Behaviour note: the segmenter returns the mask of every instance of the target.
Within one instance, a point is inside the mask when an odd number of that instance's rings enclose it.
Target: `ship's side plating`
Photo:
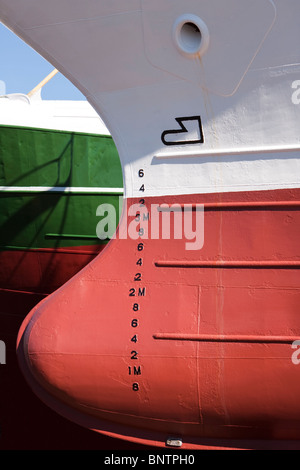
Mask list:
[[[226,0],[151,1],[143,0],[85,2],[69,8],[69,1],[42,2],[9,0],[0,0],[3,21],[61,70],[79,87],[102,116],[116,143],[123,167],[126,203],[117,236],[103,253],[79,274],[35,309],[25,322],[19,336],[19,357],[25,374],[38,395],[57,411],[81,424],[104,433],[164,446],[170,436],[181,439],[184,447],[219,446],[254,447],[270,445],[266,441],[299,441],[300,408],[297,400],[300,384],[294,351],[300,332],[298,313],[299,297],[299,126],[300,110],[297,97],[300,68],[298,18],[300,10],[297,0]],[[158,216],[169,210],[175,218],[174,205],[180,214],[188,206],[201,235],[196,246],[187,248],[190,236],[165,239],[157,234]],[[128,230],[139,206],[149,231],[138,230],[136,238]]]

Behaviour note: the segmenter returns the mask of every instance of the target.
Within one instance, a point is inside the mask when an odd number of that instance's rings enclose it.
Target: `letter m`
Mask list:
[[[141,288],[139,288],[138,295],[139,296],[145,296],[146,290],[145,292],[145,287]]]

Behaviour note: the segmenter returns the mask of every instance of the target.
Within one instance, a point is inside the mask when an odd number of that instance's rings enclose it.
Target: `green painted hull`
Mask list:
[[[7,289],[49,293],[71,277],[105,246],[109,239],[101,240],[97,237],[96,228],[100,218],[96,214],[97,207],[105,202],[115,206],[117,221],[120,214],[123,182],[121,166],[116,148],[110,136],[10,126],[0,126],[0,289]]]
[[[96,225],[99,220],[96,216],[96,210],[100,203],[112,203],[119,214],[119,198],[123,193],[117,190],[123,186],[121,166],[116,148],[111,137],[67,132],[5,126],[0,126],[0,186],[11,188],[0,193],[0,249],[52,248],[83,245],[97,245],[101,243],[96,234]],[[95,188],[105,188],[105,193],[101,195],[101,190],[94,192]],[[65,188],[71,188],[72,192],[66,192]],[[17,192],[10,187],[18,188]],[[45,190],[38,190],[42,186]]]

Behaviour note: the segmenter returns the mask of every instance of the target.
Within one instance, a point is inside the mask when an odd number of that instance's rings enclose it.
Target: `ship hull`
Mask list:
[[[27,386],[17,363],[15,352],[18,331],[24,319],[33,307],[65,283],[104,249],[108,241],[107,236],[102,240],[97,237],[96,226],[101,218],[96,216],[97,207],[103,203],[110,204],[116,209],[117,218],[122,202],[122,174],[118,155],[111,136],[24,126],[5,125],[0,127],[1,161],[0,220],[1,229],[0,244],[0,322],[1,339],[6,347],[5,365],[1,365],[1,403],[0,422],[1,434],[0,449],[69,448],[95,448],[96,443],[93,434],[56,416],[35,397]],[[64,436],[71,436],[63,442],[54,431],[58,426],[64,430]],[[103,447],[114,448],[115,442],[108,439],[102,443]],[[95,175],[95,166],[100,165],[102,171]],[[42,432],[42,423],[48,423]],[[28,433],[29,422],[31,431]]]
[[[33,310],[20,329],[18,351],[22,370],[34,391],[49,406],[70,420],[106,435],[133,441],[137,444],[165,447],[169,436],[183,440],[182,449],[226,448],[299,448],[299,428],[295,417],[298,413],[298,371],[293,344],[298,339],[299,271],[300,262],[298,247],[300,220],[300,190],[282,190],[211,195],[193,195],[151,198],[126,200],[129,216],[124,214],[118,232],[105,251],[62,288]],[[184,208],[189,208],[193,215],[194,234],[203,235],[200,249],[186,251],[186,243],[197,243],[190,235],[182,239],[175,238],[179,222],[184,230],[184,219],[175,221],[178,214],[184,216]],[[160,230],[168,222],[171,236],[152,238],[155,212],[160,215]],[[59,327],[59,345],[50,332]],[[61,305],[54,321],[51,313],[54,305]],[[138,208],[145,221],[135,222]],[[40,331],[48,331],[47,339],[40,340]],[[196,214],[201,207],[204,211],[197,223]],[[70,373],[67,383],[62,373],[67,369]],[[70,311],[74,319],[72,327],[68,326]],[[117,317],[120,327],[117,331],[113,323]],[[79,343],[81,351],[80,364],[77,359]],[[134,223],[138,234],[132,240]],[[81,335],[80,324],[84,325],[85,337]],[[166,213],[170,218],[162,220]]]
[[[35,14],[31,14],[38,1],[0,0],[3,21],[64,73],[85,95],[109,128],[119,153],[124,177],[124,202],[121,222],[114,238],[99,255],[71,279],[33,309],[20,328],[17,348],[20,366],[31,387],[43,401],[63,416],[100,433],[142,444],[186,449],[222,447],[241,448],[299,446],[300,409],[297,400],[300,385],[298,371],[299,321],[297,313],[299,302],[299,121],[299,3],[295,0],[210,0],[172,0],[123,0],[94,2],[90,0],[71,9],[68,2],[40,2]]]
[[[0,288],[5,289],[47,294],[56,289],[72,276],[106,245],[109,238],[104,234],[97,235],[96,228],[101,217],[97,216],[97,208],[103,204],[111,204],[115,209],[117,222],[122,201],[122,173],[118,153],[110,136],[67,131],[7,125],[0,127],[1,164],[0,211],[0,255],[1,259],[0,278]]]

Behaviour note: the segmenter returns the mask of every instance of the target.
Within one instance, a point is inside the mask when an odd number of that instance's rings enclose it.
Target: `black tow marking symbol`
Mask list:
[[[176,122],[179,124],[180,128],[178,129],[165,130],[161,135],[161,139],[164,145],[170,146],[177,145],[186,145],[204,143],[204,138],[200,116],[191,116],[189,117],[179,117],[175,118]],[[194,121],[191,127],[190,125],[188,130],[184,123],[188,121]],[[197,137],[195,140],[195,133],[193,133],[193,137],[189,139],[187,135],[192,133],[191,131],[195,131],[195,129],[197,133]],[[184,138],[184,140],[177,140],[175,136],[177,136],[181,134],[181,138]],[[169,136],[169,139],[166,139],[166,136]]]

